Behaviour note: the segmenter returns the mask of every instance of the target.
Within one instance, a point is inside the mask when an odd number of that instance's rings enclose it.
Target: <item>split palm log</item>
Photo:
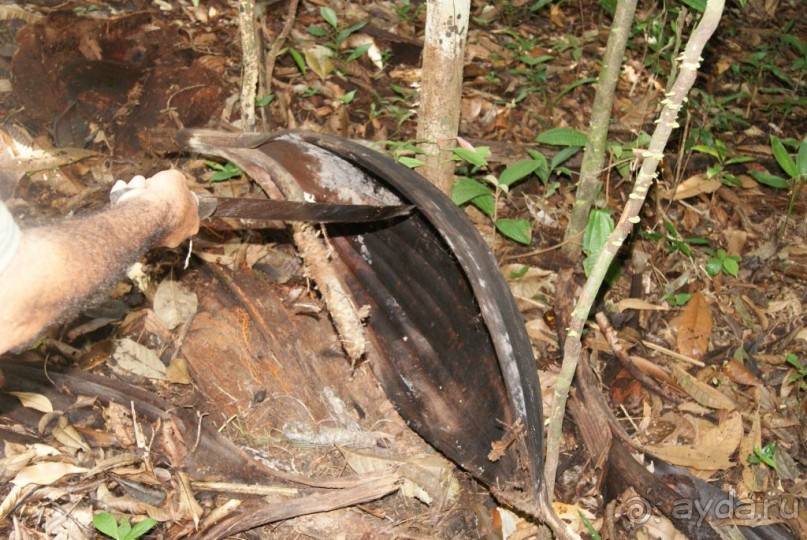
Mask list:
[[[176,137],[181,148],[228,159],[242,168],[269,193],[296,200],[303,194],[321,203],[415,205],[413,214],[382,222],[342,224],[326,228],[331,267],[354,307],[368,306],[365,331],[367,356],[386,393],[407,423],[430,443],[478,479],[492,487],[499,497],[523,509],[540,507],[543,457],[543,420],[537,372],[531,346],[515,302],[491,252],[470,221],[453,202],[416,173],[381,154],[341,138],[319,134],[290,132],[273,136],[230,134],[200,130],[181,130]]]

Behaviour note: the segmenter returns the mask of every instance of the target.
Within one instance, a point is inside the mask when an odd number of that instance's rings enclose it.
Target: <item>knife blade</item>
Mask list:
[[[326,223],[341,222],[367,222],[378,221],[409,214],[415,206],[409,205],[369,205],[318,203],[252,198],[242,198],[218,197],[196,194],[198,200],[200,220],[215,217],[228,217],[245,219],[287,221],[302,221]]]

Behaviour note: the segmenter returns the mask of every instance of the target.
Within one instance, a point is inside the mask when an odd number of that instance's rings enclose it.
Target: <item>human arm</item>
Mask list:
[[[178,170],[161,171],[149,179],[137,178],[129,183],[135,185],[117,203],[98,213],[45,226],[22,230],[18,247],[8,266],[0,274],[0,353],[29,342],[48,326],[79,310],[85,303],[110,285],[149,248],[159,246],[174,247],[198,231],[199,220],[194,197],[187,188],[185,178]]]

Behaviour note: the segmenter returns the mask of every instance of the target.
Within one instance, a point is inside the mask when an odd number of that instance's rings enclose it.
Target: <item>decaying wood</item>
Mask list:
[[[142,419],[153,422],[161,418],[174,423],[178,430],[174,443],[182,441],[199,444],[186,447],[183,464],[187,470],[214,477],[225,477],[232,480],[251,481],[257,477],[272,478],[273,472],[248,456],[230,441],[220,435],[208,421],[200,421],[191,408],[178,408],[145,389],[78,370],[60,372],[52,367],[46,371],[40,366],[9,361],[5,361],[2,367],[7,379],[4,391],[22,391],[39,393],[47,397],[57,410],[69,410],[76,395],[97,396],[100,402],[106,404],[114,402],[133,408]],[[32,410],[20,407],[11,396],[0,394],[0,403],[5,416],[24,425],[37,425],[37,415]],[[161,445],[156,439],[153,443],[153,452]]]
[[[532,350],[517,306],[490,250],[466,216],[446,197],[417,174],[377,152],[339,138],[310,133],[291,133],[268,137],[235,135],[197,130],[179,131],[179,146],[224,157],[235,162],[260,183],[267,177],[288,193],[289,176],[299,185],[296,191],[311,194],[317,201],[369,204],[415,204],[419,213],[386,224],[350,225],[329,228],[329,242],[335,253],[329,265],[343,283],[353,306],[370,305],[368,345],[379,355],[370,362],[391,400],[413,428],[476,477],[513,493],[512,500],[539,498],[541,492],[542,434],[541,405]],[[495,464],[486,458],[491,446],[519,419],[525,432]]]
[[[293,223],[295,241],[301,252],[309,276],[314,280],[328,307],[329,312],[340,335],[344,349],[354,365],[362,359],[366,348],[360,306],[354,305],[330,264],[330,255],[322,237],[312,225]],[[272,156],[253,148],[267,139],[266,135],[238,136],[227,139],[226,134],[215,134],[208,140],[208,131],[199,131],[197,136],[191,136],[185,141],[187,147],[197,151],[218,155],[239,164],[270,196],[280,192],[283,198],[300,201],[305,200],[305,194],[296,180]]]

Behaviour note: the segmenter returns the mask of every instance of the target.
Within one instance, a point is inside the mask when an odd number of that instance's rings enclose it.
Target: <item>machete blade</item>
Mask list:
[[[323,223],[359,223],[379,221],[409,214],[415,206],[409,205],[363,205],[319,203],[291,201],[268,199],[215,197],[197,194],[200,218],[221,217],[261,220],[318,222]]]

